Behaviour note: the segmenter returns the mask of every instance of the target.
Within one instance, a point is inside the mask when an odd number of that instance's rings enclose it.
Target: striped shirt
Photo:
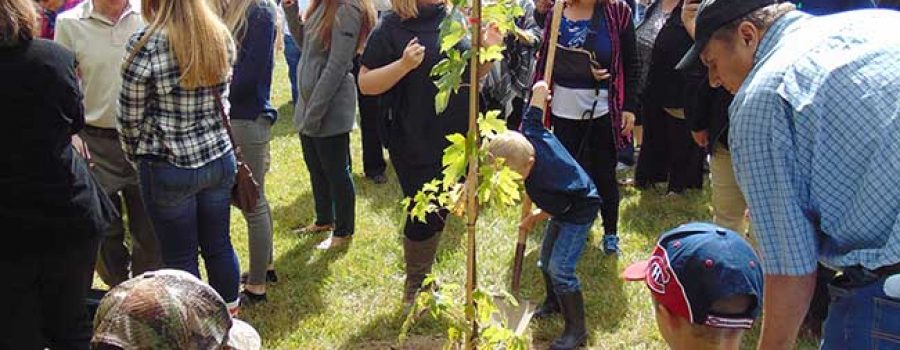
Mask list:
[[[127,158],[133,162],[140,156],[148,156],[162,159],[177,167],[186,168],[199,168],[229,152],[232,148],[216,102],[217,94],[221,96],[223,105],[227,105],[228,84],[224,82],[211,87],[184,89],[179,84],[180,70],[165,34],[157,30],[123,71],[123,84],[120,96],[117,123],[123,148]],[[132,36],[128,44],[126,59],[146,31],[142,30]],[[234,57],[234,46],[229,44],[229,56]]]
[[[800,276],[815,272],[817,261],[836,269],[860,265],[869,269],[900,263],[900,120],[900,38],[892,30],[900,20],[900,12],[867,10],[822,17],[815,17],[796,11],[784,15],[766,31],[754,58],[754,66],[732,102],[730,139],[736,178],[749,203],[754,230],[761,245],[763,267],[767,274]]]

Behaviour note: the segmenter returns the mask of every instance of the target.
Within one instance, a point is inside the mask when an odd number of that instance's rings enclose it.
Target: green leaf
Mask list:
[[[435,100],[435,113],[439,115],[447,108],[449,102],[449,98],[451,93],[451,90],[444,89],[446,90],[439,90],[436,95]]]
[[[444,154],[442,159],[444,182],[446,184],[456,183],[465,173],[467,165],[466,152],[467,140],[460,132],[447,136],[447,140],[450,141],[450,145],[444,150]]]
[[[505,121],[499,118],[500,112],[499,110],[491,110],[486,113],[481,115],[479,121],[479,131],[482,137],[491,139],[490,138],[507,130]]]
[[[479,62],[483,64],[484,63],[492,61],[498,61],[503,59],[504,45],[495,45],[494,46],[482,47],[479,52]]]
[[[450,19],[452,20],[444,20],[440,25],[441,48],[440,49],[442,53],[454,48],[467,34],[466,30],[463,24],[459,21]]]

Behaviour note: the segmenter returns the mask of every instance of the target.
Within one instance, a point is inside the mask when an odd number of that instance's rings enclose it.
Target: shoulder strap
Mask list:
[[[222,122],[227,131],[228,136],[235,154],[236,159],[239,164],[243,163],[243,159],[242,154],[234,139],[233,132],[231,127],[229,118],[222,103],[222,96],[220,92],[213,87],[214,91],[216,105],[222,120]]]

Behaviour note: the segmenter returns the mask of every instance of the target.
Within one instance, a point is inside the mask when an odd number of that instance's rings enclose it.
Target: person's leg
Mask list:
[[[137,276],[145,272],[160,269],[163,265],[162,259],[160,253],[160,245],[151,223],[143,202],[139,186],[135,183],[124,187],[122,193],[127,211],[129,228],[132,237],[131,244],[132,248],[131,263],[132,276]]]
[[[197,206],[198,236],[200,252],[204,260],[209,283],[222,297],[228,305],[229,311],[234,312],[238,305],[238,294],[240,274],[238,259],[231,244],[230,233],[230,210],[231,194],[235,179],[236,169],[236,161],[233,153],[229,153],[199,169],[202,189],[197,196]]]
[[[186,271],[200,277],[197,252],[199,248],[198,237],[197,195],[198,189],[198,169],[181,169],[159,160],[141,160],[138,165],[141,192],[147,212],[159,242],[164,267]]]
[[[117,209],[121,211],[123,202],[120,193],[129,180],[133,181],[134,171],[130,169],[123,169],[123,163],[126,164],[119,139],[113,130],[91,129],[82,130],[79,134],[90,150],[93,164],[91,172]],[[129,278],[129,262],[131,257],[125,243],[125,230],[122,217],[117,217],[112,221],[101,239],[96,268],[97,273],[108,286],[115,286]]]
[[[316,214],[316,219],[314,224],[317,226],[332,226],[335,221],[334,203],[329,186],[329,180],[322,165],[324,160],[319,157],[320,152],[318,148],[319,144],[311,137],[300,135],[303,156],[310,176],[310,184],[312,189]]]
[[[533,317],[540,318],[545,318],[560,312],[559,300],[554,290],[553,281],[549,272],[550,260],[554,247],[556,241],[559,235],[559,226],[551,220],[546,227],[540,253],[540,258],[538,262],[544,282],[545,290],[545,299],[535,312]]]
[[[51,349],[89,349],[89,345],[92,334],[92,320],[88,319],[88,313],[85,300],[91,281],[88,277],[94,266],[94,259],[98,244],[97,238],[91,238],[78,242],[74,242],[64,251],[44,259],[41,269],[40,286],[41,312],[45,334]]]
[[[335,216],[335,226],[333,235],[337,237],[347,237],[352,236],[355,230],[355,190],[349,163],[349,133],[335,136],[322,138],[312,138],[317,145],[318,157],[324,174],[327,179],[327,188],[333,201],[333,205]]]
[[[698,189],[702,187],[703,167],[703,152],[693,140],[685,120],[676,118],[669,116],[666,120],[666,145],[669,153],[668,166],[669,179],[668,192],[673,193],[681,193],[687,189]]]
[[[747,223],[744,215],[747,205],[743,195],[736,181],[733,169],[730,153],[724,146],[720,144],[715,149],[712,155],[710,163],[710,174],[712,194],[711,195],[711,200],[713,212],[713,222],[718,225],[735,231],[743,235],[747,233]]]
[[[614,138],[611,119],[608,115],[596,120],[589,139],[591,143],[590,152],[585,152],[584,156],[595,158],[590,162],[592,166],[586,169],[594,182],[602,201],[600,213],[604,230],[604,250],[608,253],[614,253],[618,251],[618,240],[610,237],[617,235],[617,227],[619,211],[620,195],[616,176],[617,154]]]
[[[646,189],[657,183],[664,182],[668,180],[668,174],[666,171],[666,166],[668,161],[667,152],[665,145],[665,127],[663,118],[669,118],[662,109],[650,110],[642,116],[642,134],[639,140],[640,150],[635,170],[635,185],[640,188]]]
[[[266,290],[266,275],[273,248],[273,230],[271,212],[265,193],[265,179],[269,166],[270,159],[269,144],[272,123],[268,118],[261,116],[254,120],[232,120],[232,128],[237,145],[241,148],[244,160],[250,168],[254,178],[259,185],[259,197],[254,212],[242,212],[248,226],[249,266],[249,271],[246,283],[251,292],[258,294],[264,294]]]
[[[576,275],[576,267],[587,241],[587,237],[592,223],[584,224],[575,224],[560,222],[555,222],[559,227],[559,235],[553,247],[549,262],[548,271],[553,282],[554,287],[565,322],[565,327],[562,335],[554,340],[550,349],[575,349],[586,341],[587,337],[584,314],[584,305],[580,282]]]
[[[298,98],[298,73],[297,69],[301,56],[301,51],[290,34],[285,31],[284,38],[284,55],[287,67],[288,67],[288,73],[291,89],[292,105],[296,105]]]
[[[41,272],[41,263],[42,257],[35,256],[13,258],[5,257],[0,260],[0,271],[4,271],[5,277],[4,287],[0,289],[0,300],[6,301],[0,308],[3,315],[0,319],[0,349],[43,349],[46,345],[42,329],[43,318],[41,310],[42,302],[40,295],[39,277]]]
[[[360,127],[361,133],[364,175],[368,178],[375,180],[379,183],[383,183],[386,166],[383,153],[383,144],[377,130],[378,122],[383,112],[380,105],[380,101],[378,96],[367,96],[358,91],[358,104],[360,119]],[[359,63],[359,55],[354,61],[354,75],[358,77]]]
[[[512,112],[507,118],[506,123],[507,129],[512,130],[519,130],[523,116],[524,110],[526,103],[523,98],[519,97],[515,97],[511,102],[512,108]]]

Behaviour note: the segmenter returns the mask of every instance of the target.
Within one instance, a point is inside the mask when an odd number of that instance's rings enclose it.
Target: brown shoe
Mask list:
[[[298,227],[293,230],[294,233],[307,234],[320,233],[332,231],[335,227],[331,224],[323,225],[318,225],[313,223],[303,227]]]
[[[316,248],[320,250],[326,250],[340,248],[348,245],[352,240],[352,236],[336,236],[332,235],[325,240],[320,243]]]
[[[425,241],[413,241],[404,237],[404,254],[406,265],[406,277],[403,301],[405,305],[415,303],[416,298],[421,290],[429,288],[429,286],[422,286],[423,282],[427,275],[431,273],[440,239],[440,232]]]

